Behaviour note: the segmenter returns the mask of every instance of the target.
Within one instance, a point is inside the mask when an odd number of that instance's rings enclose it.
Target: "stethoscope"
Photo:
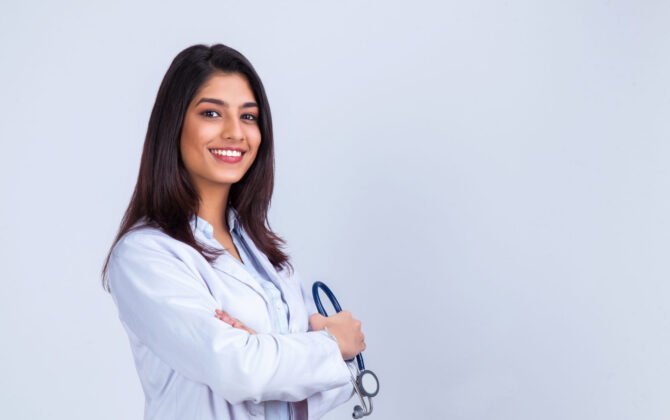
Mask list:
[[[356,355],[358,376],[354,379],[352,374],[352,380],[354,388],[360,399],[362,406],[356,405],[352,414],[353,419],[359,419],[372,413],[372,398],[378,394],[379,388],[379,382],[377,376],[370,370],[366,370],[364,364],[362,354]],[[313,284],[312,291],[315,304],[319,313],[323,316],[328,316],[326,311],[321,302],[319,295],[319,287],[323,290],[330,300],[337,313],[342,310],[337,299],[329,288],[323,283],[318,281]],[[364,397],[368,397],[369,409],[365,402]],[[354,360],[350,358],[348,361]]]

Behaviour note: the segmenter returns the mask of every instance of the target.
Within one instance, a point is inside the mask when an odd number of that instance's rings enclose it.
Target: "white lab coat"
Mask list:
[[[270,300],[255,279],[229,255],[221,255],[212,266],[194,249],[155,228],[143,227],[123,236],[113,249],[108,268],[108,278],[112,296],[118,309],[119,317],[127,333],[145,397],[145,420],[211,420],[264,418],[264,401],[273,400],[290,401],[291,418],[304,419],[307,410],[310,420],[320,417],[332,408],[349,400],[354,391],[351,380],[354,364],[343,361],[338,345],[325,331],[308,331],[308,318],[315,310],[313,299],[295,272],[291,276],[286,269],[278,273],[264,254],[258,250],[242,228],[242,234],[253,252],[283,294],[289,309],[289,334],[271,333]],[[258,332],[253,336],[214,317],[216,308],[224,310]],[[195,217],[190,223],[196,238],[204,243],[203,233],[194,228]]]

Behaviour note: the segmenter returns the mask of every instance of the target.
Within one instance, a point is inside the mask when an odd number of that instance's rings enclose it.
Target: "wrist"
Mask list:
[[[334,341],[342,356],[343,358],[343,353],[342,348],[339,342],[335,336],[329,331],[327,326],[326,326],[320,331],[323,331],[327,337]]]
[[[323,330],[329,338],[330,338],[338,344],[338,348],[339,346],[339,344],[336,337],[329,331],[327,326],[324,326]]]

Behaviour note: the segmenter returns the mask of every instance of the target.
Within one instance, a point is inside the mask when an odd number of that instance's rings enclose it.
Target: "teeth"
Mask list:
[[[210,149],[211,152],[222,156],[237,157],[241,156],[243,154],[239,151],[227,150],[214,149]]]

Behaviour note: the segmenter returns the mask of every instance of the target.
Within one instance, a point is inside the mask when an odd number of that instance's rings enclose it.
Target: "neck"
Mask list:
[[[211,224],[215,232],[228,232],[227,220],[225,216],[227,208],[227,204],[230,190],[230,184],[210,184],[199,188],[200,201],[199,205],[198,216],[207,221]]]

